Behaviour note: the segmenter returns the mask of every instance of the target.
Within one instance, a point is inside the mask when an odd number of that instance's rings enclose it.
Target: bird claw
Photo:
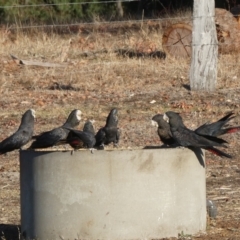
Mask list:
[[[99,145],[97,149],[100,150],[104,150],[104,144],[101,144],[100,147]]]
[[[177,143],[173,143],[175,144],[172,144],[168,147],[173,148],[185,148]]]
[[[172,147],[166,144],[162,144],[159,148],[170,148]]]
[[[96,149],[94,148],[89,148],[90,152],[93,154]]]

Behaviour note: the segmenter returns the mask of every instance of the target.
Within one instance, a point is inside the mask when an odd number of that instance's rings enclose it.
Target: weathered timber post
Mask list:
[[[117,0],[117,4],[116,2],[117,6],[117,12],[119,17],[122,18],[124,14],[123,8],[122,5],[122,1],[121,0]]]
[[[215,22],[215,0],[194,0],[193,21],[192,47],[192,58],[190,72],[190,84],[191,90],[214,91],[216,86],[217,72],[218,43],[217,38]]]

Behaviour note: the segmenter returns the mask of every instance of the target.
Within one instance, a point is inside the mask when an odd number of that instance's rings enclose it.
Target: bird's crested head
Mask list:
[[[79,124],[81,119],[82,119],[82,112],[80,110],[76,109],[72,111],[69,115],[64,125],[65,126],[74,128],[75,127]]]
[[[118,109],[114,108],[110,111],[110,112],[107,118],[106,122],[106,126],[111,127],[109,126],[113,127],[116,127],[118,123]]]

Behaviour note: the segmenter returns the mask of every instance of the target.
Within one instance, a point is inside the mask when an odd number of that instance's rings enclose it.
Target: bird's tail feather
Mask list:
[[[204,135],[202,136],[209,140],[220,144],[227,143],[229,143],[227,141],[221,138],[216,137],[207,135]]]
[[[231,115],[234,115],[234,113],[233,112],[230,112],[230,113],[223,117],[224,117],[218,120],[218,122],[221,122],[221,121],[226,121],[225,124],[229,121],[235,117]],[[226,120],[227,120],[227,121]]]
[[[235,133],[240,131],[240,126],[235,126],[237,127],[231,127],[223,129],[222,128],[222,132],[221,135],[231,133]]]
[[[223,157],[230,158],[231,160],[232,156],[222,151],[220,151],[220,150],[213,147],[208,147],[204,148],[204,149],[218,156]]]

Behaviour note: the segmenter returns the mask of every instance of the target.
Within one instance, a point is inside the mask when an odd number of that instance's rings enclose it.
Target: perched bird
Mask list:
[[[37,136],[34,136],[35,141],[33,141],[30,147],[30,149],[42,148],[46,148],[51,147],[55,145],[59,145],[64,143],[63,140],[67,140],[66,139],[69,133],[69,130],[65,128],[75,128],[79,123],[81,119],[82,112],[79,110],[76,109],[71,112],[66,121],[62,126],[58,127],[46,132],[44,132]]]
[[[208,124],[206,123],[202,125],[193,131],[199,135],[206,136],[211,136],[218,137],[218,136],[230,133],[234,133],[240,131],[240,126],[236,126],[232,127],[224,128],[229,121],[235,117],[231,117],[234,113],[232,112],[215,122]],[[163,115],[162,114],[158,114],[152,117],[152,125],[158,127],[158,134],[160,138],[160,139],[164,144],[169,145],[173,144],[174,142],[173,138],[172,138],[169,124],[163,119]]]
[[[163,115],[162,114],[158,114],[152,117],[152,125],[159,127],[158,128],[158,134],[160,139],[164,144],[165,145],[172,146],[176,146],[177,143],[172,136],[170,128],[170,125],[163,119]],[[214,154],[219,156],[222,157],[232,158],[232,156],[220,150],[213,147],[201,147],[203,148],[208,151],[209,151]],[[216,122],[218,126],[214,125],[216,123],[211,123],[214,124],[210,126],[212,126],[217,130],[217,129],[222,127],[230,120],[229,118],[232,114],[230,116],[230,114],[222,118]],[[197,129],[201,129],[202,126],[206,126],[208,128],[209,125],[211,125],[205,124],[201,126]],[[219,125],[218,122],[222,122],[223,120],[224,122],[224,124]],[[213,134],[213,132],[209,130],[210,131],[209,135]],[[215,133],[220,133],[221,131],[215,131]],[[226,121],[224,120],[228,119],[228,121]],[[205,131],[203,127],[202,130],[204,130]],[[196,129],[194,132],[196,133]],[[207,132],[205,132],[206,134],[207,136]]]
[[[3,154],[12,151],[16,149],[20,149],[29,142],[32,138],[34,130],[34,126],[35,110],[31,109],[28,109],[23,115],[21,121],[21,123],[17,131],[13,134],[7,138],[3,140],[0,144],[0,154]]]
[[[104,127],[100,128],[95,137],[96,138],[96,142],[95,147],[100,149],[104,149],[104,145],[109,145],[107,144],[113,143],[115,147],[118,144],[120,136],[120,132],[117,126],[118,124],[118,110],[115,108],[111,110],[107,118],[106,123]]]
[[[76,130],[71,128],[65,127],[63,127],[67,129],[70,131],[66,140],[66,144],[67,142],[74,150],[82,148],[87,148],[91,150],[92,153],[93,149],[93,148],[96,142],[95,135],[95,133],[93,125],[93,121],[87,121],[84,125],[83,131]]]
[[[163,119],[169,123],[172,136],[177,143],[182,146],[187,147],[201,147],[199,148],[208,147],[218,146],[221,147],[225,147],[227,146],[223,144],[228,142],[220,138],[215,137],[211,136],[202,136],[197,134],[192,130],[188,129],[183,123],[181,116],[177,113],[171,111],[167,111],[163,116]]]
[[[231,112],[225,116],[217,121],[209,124],[206,123],[197,128],[194,132],[198,134],[199,135],[207,136],[205,135],[212,136],[217,136],[215,137],[229,133],[234,133],[240,131],[240,126],[231,127],[225,128],[223,128],[230,120],[234,118],[234,117],[231,116],[235,113]]]

